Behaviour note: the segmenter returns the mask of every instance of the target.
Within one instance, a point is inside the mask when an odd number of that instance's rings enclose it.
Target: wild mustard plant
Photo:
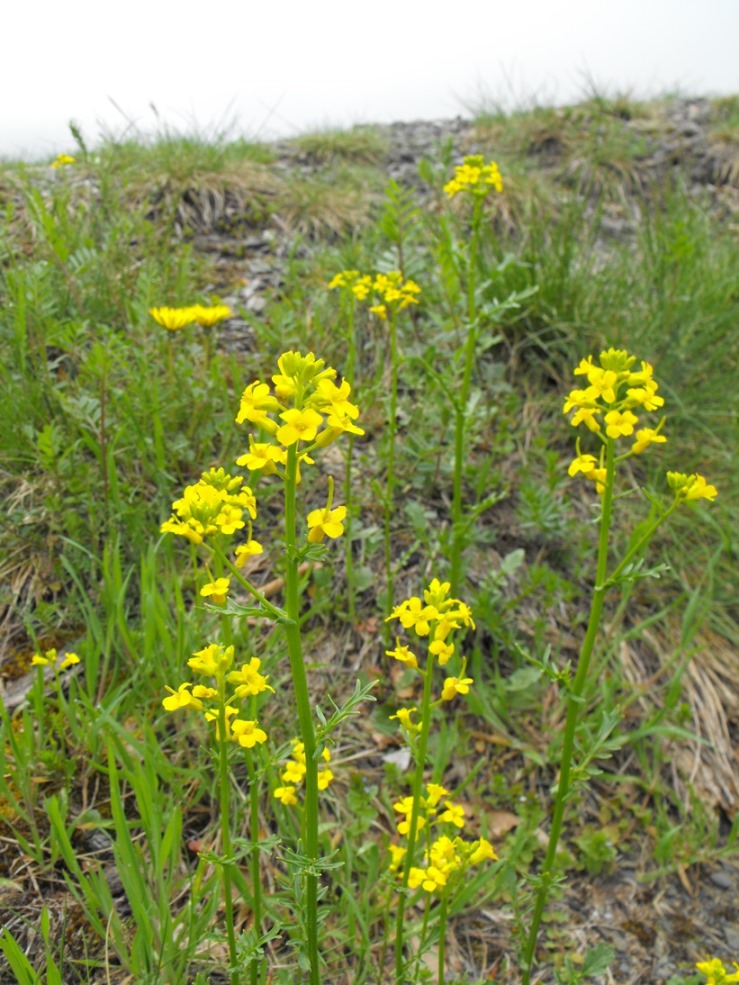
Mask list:
[[[574,678],[571,683],[564,674],[554,676],[567,685],[567,712],[558,780],[547,851],[538,879],[538,889],[523,957],[523,985],[529,985],[538,931],[554,876],[556,854],[572,783],[574,750],[578,721],[607,589],[650,574],[642,570],[643,552],[656,531],[680,505],[703,499],[714,500],[718,492],[702,475],[667,472],[667,483],[674,496],[666,505],[649,496],[652,512],[643,533],[609,572],[609,536],[612,523],[618,468],[624,462],[667,440],[663,432],[664,417],[653,427],[641,426],[641,415],[662,410],[664,403],[651,364],[636,358],[625,350],[611,348],[600,353],[597,364],[591,356],[581,361],[574,371],[588,385],[574,388],[565,399],[563,410],[574,427],[584,427],[595,453],[581,449],[581,436],[576,441],[577,455],[568,468],[570,476],[582,475],[593,484],[600,499],[600,521],[596,571],[589,618]]]
[[[386,655],[419,672],[424,680],[421,707],[400,708],[394,716],[408,741],[415,765],[412,793],[396,802],[393,807],[400,816],[397,828],[405,843],[391,845],[390,871],[400,875],[400,890],[397,903],[395,950],[397,985],[405,981],[407,963],[404,953],[405,930],[404,917],[408,891],[420,888],[428,894],[424,919],[424,940],[430,912],[431,895],[436,894],[441,900],[440,913],[439,980],[444,978],[444,932],[449,894],[468,867],[484,859],[496,857],[491,845],[483,838],[467,843],[457,834],[464,826],[464,807],[455,803],[448,790],[436,783],[427,783],[422,795],[431,722],[434,711],[447,702],[467,693],[474,680],[465,676],[466,661],[457,651],[456,635],[474,627],[471,610],[464,602],[450,596],[450,583],[434,579],[421,597],[411,597],[394,608],[387,621],[398,620],[404,629],[427,644],[424,666],[420,665],[417,655],[397,637],[395,649],[386,651]],[[460,676],[446,676],[435,699],[433,695],[434,667],[446,668],[450,663]],[[439,824],[456,829],[454,840],[445,833],[431,841],[430,831]],[[427,834],[418,859],[417,838],[423,829]]]
[[[326,764],[319,770],[318,757],[327,759],[325,745],[317,745],[300,632],[299,565],[303,560],[318,560],[326,551],[321,542],[341,536],[347,509],[333,506],[333,481],[329,479],[326,505],[307,514],[305,541],[299,546],[296,497],[301,467],[315,464],[312,455],[346,433],[361,435],[365,432],[355,423],[360,411],[349,399],[351,388],[346,379],[336,385],[337,372],[311,353],[285,352],[278,358],[278,373],[272,376],[272,386],[258,379],[244,388],[236,421],[259,429],[267,441],[258,441],[249,434],[249,451],[237,459],[237,465],[281,480],[284,487],[284,541],[286,557],[285,607],[279,610],[241,574],[246,558],[261,551],[261,545],[252,538],[252,522],[257,516],[256,500],[250,487],[221,469],[210,469],[173,504],[173,515],[161,528],[206,549],[215,565],[200,593],[233,614],[250,614],[256,610],[237,605],[227,597],[233,581],[243,586],[259,604],[258,612],[270,615],[284,625],[301,736],[293,748],[293,759],[282,772],[282,785],[274,795],[284,803],[291,804],[299,777],[303,782],[302,841],[295,856],[305,880],[305,894],[301,898],[311,985],[320,982],[318,947],[318,793],[332,778]],[[225,689],[227,682],[235,685],[234,697],[254,696],[269,688],[256,657],[237,671],[231,670],[234,648],[213,643],[193,658],[215,684],[190,686],[188,681],[164,700],[171,707],[201,705],[216,724],[220,747],[222,829],[225,855],[229,843],[227,804],[228,792],[227,743],[233,740],[249,750],[267,738],[254,715],[247,719]],[[245,531],[247,539],[228,556],[229,540],[236,531]],[[258,892],[258,853],[256,843],[252,849],[254,892]],[[232,927],[228,937],[232,968],[236,969],[236,943]],[[252,831],[257,831],[258,800],[252,799]],[[206,700],[216,700],[216,708],[205,708]],[[227,863],[224,867],[224,892],[227,887]],[[252,975],[255,981],[256,965],[252,962]]]
[[[355,374],[357,347],[355,335],[355,313],[357,303],[365,298],[369,290],[364,280],[372,280],[363,276],[356,270],[345,270],[335,275],[327,286],[329,290],[339,289],[347,348],[345,379],[353,389],[355,382]],[[352,483],[354,435],[350,433],[347,447],[344,480],[344,501],[346,510],[345,569],[347,584],[347,608],[350,623],[354,623],[355,617],[354,565],[352,540],[353,506],[353,481]]]
[[[466,536],[462,505],[462,480],[465,457],[465,434],[472,377],[480,328],[477,295],[477,272],[480,261],[479,254],[480,230],[486,198],[492,192],[502,193],[503,184],[498,165],[493,160],[486,164],[482,155],[466,156],[462,165],[457,166],[454,177],[443,187],[449,199],[461,194],[472,200],[469,240],[465,243],[466,313],[466,337],[463,350],[463,368],[461,386],[453,398],[455,409],[455,428],[452,508],[452,536],[450,566],[450,579],[453,592],[461,591],[462,557]]]
[[[43,746],[47,740],[44,734],[46,717],[44,706],[44,675],[46,667],[51,669],[57,705],[56,710],[56,715],[51,718],[52,731],[57,733],[56,737],[63,747],[66,741],[65,736],[65,730],[61,720],[66,719],[66,706],[60,674],[67,669],[80,663],[80,658],[76,653],[69,651],[60,655],[55,647],[42,653],[35,653],[31,660],[31,666],[38,668],[36,681],[31,699],[35,707],[37,724],[39,731],[39,743]]]
[[[329,288],[341,287],[347,290],[359,301],[372,301],[368,310],[382,321],[388,323],[389,333],[390,365],[391,375],[388,400],[387,429],[386,480],[384,510],[384,531],[386,586],[386,615],[392,606],[394,576],[391,555],[391,522],[395,484],[395,443],[397,423],[398,378],[400,362],[397,334],[397,322],[399,313],[418,303],[422,288],[412,279],[405,279],[399,271],[363,276],[356,271],[343,271],[335,276],[329,284]],[[384,364],[380,361],[380,374]]]
[[[170,712],[186,709],[202,714],[207,723],[212,723],[218,749],[220,814],[223,862],[222,867],[223,889],[232,983],[238,982],[236,941],[231,884],[231,870],[233,849],[231,835],[231,807],[228,753],[230,743],[236,743],[244,749],[250,778],[250,787],[255,783],[251,750],[267,741],[267,734],[253,717],[255,696],[274,690],[260,671],[261,661],[256,657],[234,670],[234,647],[213,643],[194,654],[188,661],[189,668],[197,675],[206,679],[207,684],[184,682],[175,689],[167,687],[170,694],[161,701],[165,709]],[[261,922],[258,839],[251,847],[252,864],[252,908],[255,927],[258,934]],[[249,710],[244,709],[244,700],[249,701]]]

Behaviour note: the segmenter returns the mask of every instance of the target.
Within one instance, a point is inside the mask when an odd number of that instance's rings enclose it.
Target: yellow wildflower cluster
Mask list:
[[[608,440],[631,439],[631,447],[617,457],[617,463],[640,453],[651,445],[665,443],[668,439],[661,433],[665,418],[660,420],[655,428],[638,428],[639,418],[633,410],[652,412],[664,406],[664,399],[657,393],[659,386],[653,375],[653,367],[643,360],[635,370],[636,358],[625,350],[611,348],[600,353],[598,367],[594,364],[592,355],[582,360],[574,371],[574,376],[585,376],[588,387],[572,389],[565,399],[563,412],[568,415],[572,410],[571,424],[576,427],[584,424],[589,431],[597,435],[601,442],[601,452],[598,457],[580,451],[578,439],[578,454],[567,469],[571,478],[580,473],[595,483],[598,492],[602,493],[606,479],[605,448]],[[717,494],[715,487],[707,484],[702,476],[668,472],[668,484],[675,490],[677,498],[686,500],[713,499]]]
[[[268,684],[269,677],[260,674],[261,661],[254,656],[238,669],[232,669],[234,664],[234,646],[224,647],[214,643],[195,653],[187,664],[194,673],[211,679],[213,683],[205,684],[182,683],[176,690],[166,687],[170,694],[161,701],[163,706],[169,713],[185,708],[201,713],[209,723],[215,723],[216,739],[236,742],[243,747],[249,749],[266,741],[267,735],[256,720],[241,718],[238,702],[274,689]],[[225,737],[221,736],[221,720],[225,722]],[[230,694],[226,691],[226,684],[231,685]]]
[[[642,360],[639,370],[633,370],[637,358],[624,350],[611,349],[601,353],[599,357],[600,366],[595,366],[591,357],[582,360],[574,372],[575,376],[585,376],[589,385],[585,388],[572,390],[566,397],[563,412],[567,414],[575,410],[571,420],[573,426],[585,425],[591,431],[602,435],[603,430],[612,439],[632,436],[639,421],[633,411],[636,407],[653,412],[664,405],[664,399],[656,393],[659,387],[653,376],[653,367]],[[644,429],[637,431],[631,450],[631,454],[640,454],[650,443],[663,443],[667,440],[660,432],[662,421],[656,429]]]
[[[282,354],[278,360],[279,373],[272,376],[273,386],[258,380],[246,387],[242,395],[236,421],[254,424],[276,440],[278,444],[258,443],[250,435],[250,451],[236,460],[237,464],[254,471],[262,470],[267,474],[274,474],[286,461],[285,449],[293,445],[308,445],[300,451],[299,460],[312,464],[309,454],[313,449],[326,447],[345,431],[362,436],[365,432],[355,424],[360,410],[348,400],[351,388],[346,379],[336,386],[337,372],[311,353],[304,355],[290,351]]]
[[[160,531],[185,537],[198,546],[207,538],[218,534],[231,535],[247,525],[243,517],[245,510],[253,521],[256,517],[256,500],[249,486],[242,487],[243,477],[233,477],[220,468],[211,468],[208,472],[204,472],[198,482],[185,488],[182,498],[175,501],[172,507],[175,515],[161,525]],[[251,540],[251,523],[249,523],[249,540],[241,550],[247,554],[261,553],[261,548],[257,542]]]
[[[306,764],[304,744],[295,738],[292,742],[292,758],[288,759],[280,775],[281,785],[274,790],[273,796],[287,806],[293,806],[297,804],[297,788],[302,783],[306,773]],[[327,789],[334,778],[334,774],[327,764],[331,761],[330,749],[326,745],[321,754],[324,763],[319,765],[318,776],[318,789],[322,791]]]
[[[699,474],[689,474],[667,471],[667,483],[672,488],[678,500],[688,502],[703,499],[714,500],[718,494],[715,486],[707,483],[704,477]]]
[[[502,178],[497,163],[492,160],[486,164],[482,155],[473,155],[464,157],[463,164],[456,167],[454,177],[444,187],[445,193],[451,198],[461,192],[467,191],[478,197],[485,197],[493,189],[500,193],[503,189]]]
[[[79,656],[75,653],[71,652],[67,652],[61,661],[56,649],[53,648],[46,651],[44,655],[37,653],[31,658],[31,666],[47,667],[51,667],[55,674],[81,662]]]
[[[211,327],[219,322],[233,316],[232,310],[227,305],[216,305],[210,306],[194,305],[185,307],[154,307],[149,309],[149,313],[159,325],[171,331],[179,330],[191,324],[196,323],[202,327]]]
[[[484,837],[469,843],[458,835],[451,839],[448,835],[442,835],[433,841],[427,839],[422,866],[410,868],[408,884],[411,889],[421,888],[428,893],[442,893],[452,877],[459,877],[469,866],[478,864],[485,859],[498,859],[492,846]],[[450,799],[449,791],[440,784],[430,783],[426,785],[426,795],[420,798],[418,807],[417,830],[442,824],[451,825],[460,832],[465,823],[465,808]],[[397,826],[399,835],[407,836],[410,830],[413,807],[413,796],[402,798],[392,806],[400,816]],[[397,872],[404,861],[407,850],[405,846],[394,844],[390,846],[391,857],[390,871]]]
[[[383,320],[387,319],[388,311],[398,311],[419,303],[420,287],[413,279],[404,280],[400,271],[377,274],[374,278],[370,275],[361,275],[357,270],[348,270],[337,273],[328,285],[329,289],[341,288],[349,292],[361,303],[371,296],[374,303],[370,305],[369,310]]]
[[[739,964],[732,962],[736,971],[729,973],[725,968],[722,961],[716,957],[696,964],[697,971],[706,976],[705,985],[727,985],[739,982]]]
[[[73,164],[77,161],[74,157],[66,154],[59,154],[51,165],[52,168],[57,169],[65,167]]]
[[[398,619],[403,627],[420,638],[428,638],[428,652],[444,668],[457,651],[453,638],[455,632],[474,627],[471,610],[463,601],[448,597],[451,583],[434,579],[423,593],[423,598],[411,597],[395,607],[386,621]],[[464,677],[465,663],[463,659],[461,666],[460,677],[449,676],[444,680],[439,701],[450,701],[457,695],[467,694],[474,679]],[[396,637],[395,649],[385,651],[387,655],[397,660],[413,670],[419,667],[416,654]],[[411,719],[417,708],[401,709],[394,716],[409,735],[419,731],[420,725]]]

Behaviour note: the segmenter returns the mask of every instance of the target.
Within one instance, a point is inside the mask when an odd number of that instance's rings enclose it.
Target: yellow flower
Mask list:
[[[582,454],[572,461],[568,468],[568,476],[573,477],[581,472],[588,476],[592,473],[594,469],[598,467],[598,461],[593,455],[587,454]]]
[[[615,388],[618,381],[618,377],[616,373],[611,370],[604,370],[597,367],[591,367],[587,374],[588,381],[590,385],[585,391],[585,400],[594,401],[601,397],[607,403],[613,403],[616,399],[616,392]]]
[[[602,412],[594,407],[588,407],[580,406],[571,419],[571,425],[577,427],[583,422],[589,430],[595,433],[600,431],[600,424],[596,417]]]
[[[240,670],[231,671],[228,675],[228,682],[235,685],[234,695],[239,698],[258,695],[266,690],[275,691],[268,683],[269,677],[259,673],[261,662],[259,658],[253,657],[248,663],[244,663]]]
[[[220,577],[211,582],[205,584],[200,590],[199,594],[203,597],[211,597],[213,602],[217,604],[221,604],[225,602],[228,592],[230,584],[230,577]]]
[[[443,796],[448,796],[449,792],[446,788],[439,784],[433,783],[428,783],[426,786],[427,795],[426,802],[429,807],[435,808]]]
[[[605,414],[606,432],[608,436],[615,439],[621,436],[628,436],[632,434],[634,430],[634,425],[638,424],[638,418],[629,410],[622,411],[616,410],[612,410]]]
[[[55,674],[67,668],[80,662],[80,658],[76,653],[68,652],[58,664],[59,656],[56,649],[53,648],[46,651],[44,657],[37,653],[31,658],[31,666],[48,666],[53,668]]]
[[[409,646],[401,645],[399,640],[396,636],[396,649],[385,651],[385,655],[389,656],[403,663],[408,667],[414,669],[418,668],[417,656],[410,651]]]
[[[407,851],[405,847],[390,843],[389,848],[391,856],[391,861],[389,866],[390,872],[396,872],[400,866],[404,859]]]
[[[344,527],[342,521],[346,518],[347,512],[345,505],[331,509],[327,507],[312,511],[308,514],[307,523],[309,529],[308,538],[309,543],[321,543],[326,535],[333,539],[340,537],[344,532]]]
[[[318,427],[324,422],[321,415],[311,408],[300,409],[292,408],[278,415],[285,422],[276,432],[277,440],[287,448],[299,440],[311,442],[315,439]]]
[[[650,444],[657,443],[664,443],[668,440],[664,435],[660,434],[657,429],[645,428],[637,431],[632,449],[632,454],[641,454]]]
[[[503,190],[502,180],[497,163],[492,161],[485,165],[483,155],[465,156],[463,164],[456,167],[454,178],[444,186],[445,193],[451,198],[462,191],[468,191],[475,195],[485,197],[493,187],[499,193]]]
[[[159,325],[171,331],[179,330],[190,324],[195,320],[194,315],[194,309],[190,307],[173,308],[167,307],[154,307],[149,309],[149,313]]]
[[[263,471],[265,475],[271,475],[276,473],[278,465],[286,465],[287,455],[285,449],[269,443],[256,443],[250,435],[250,448],[248,452],[236,459],[236,464],[241,467],[245,467],[250,471]]]
[[[485,859],[497,860],[498,858],[493,848],[492,844],[482,837],[477,842],[473,843],[472,848],[473,849],[469,857],[470,864],[477,864]]]
[[[439,821],[447,822],[452,824],[460,829],[464,827],[464,820],[465,810],[463,806],[455,804],[448,799],[444,804],[446,810],[441,813],[438,818]]]
[[[395,811],[405,816],[403,820],[399,821],[397,826],[399,834],[404,835],[409,833],[414,800],[413,796],[407,796],[402,798],[393,805]],[[419,831],[426,825],[426,820],[422,816],[418,816],[417,821],[417,830]]]
[[[65,167],[75,163],[76,159],[72,156],[65,154],[59,154],[56,159],[52,162],[51,167],[56,169]]]
[[[193,657],[188,660],[188,666],[197,673],[207,676],[218,676],[226,672],[232,666],[234,657],[234,646],[229,646],[224,649],[221,645],[214,643],[194,653]]]
[[[286,806],[293,806],[297,804],[296,789],[294,786],[289,785],[285,786],[280,786],[274,790],[273,796],[279,800]]]
[[[305,764],[292,760],[288,760],[283,771],[280,775],[281,780],[286,783],[296,784],[302,782],[306,772],[306,768]]]
[[[162,701],[162,705],[166,710],[171,712],[183,708],[190,707],[197,711],[203,710],[203,702],[191,693],[192,684],[186,682],[180,685],[177,692],[165,685],[166,690],[170,692],[169,696],[165,697]]]
[[[420,598],[412,597],[394,608],[387,621],[398,618],[405,629],[413,628],[419,637],[428,636],[431,628],[430,623],[440,618],[440,613],[435,606],[428,605],[424,606]]]
[[[454,677],[450,677],[445,679],[441,695],[442,700],[447,701],[451,700],[458,694],[463,695],[469,693],[469,685],[474,683],[473,679],[464,678],[460,679]]]
[[[242,568],[245,564],[248,558],[263,553],[263,548],[261,544],[254,539],[250,539],[246,544],[239,545],[235,551],[235,564],[237,568]]]
[[[439,891],[443,889],[447,882],[447,875],[435,866],[431,865],[424,869],[413,867],[410,871],[408,882],[409,888],[414,889],[420,886],[427,892],[431,893]]]
[[[453,654],[455,650],[454,644],[444,642],[443,640],[436,638],[429,646],[429,652],[436,655],[440,667],[444,667]]]
[[[251,748],[266,741],[267,735],[258,725],[257,721],[249,721],[236,718],[231,724],[232,737],[244,748]]]
[[[246,386],[241,398],[239,410],[235,420],[238,424],[247,421],[263,428],[272,434],[276,433],[278,426],[276,422],[269,418],[269,413],[279,411],[281,407],[280,403],[271,393],[269,385],[258,380]]]
[[[696,967],[699,972],[707,977],[705,985],[727,985],[727,983],[734,983],[739,982],[739,964],[732,962],[736,971],[731,973],[727,972],[721,960],[717,958],[714,958],[709,960],[697,963]]]
[[[398,720],[400,724],[407,732],[411,734],[420,732],[421,728],[421,724],[412,722],[412,714],[416,712],[417,708],[415,706],[411,708],[399,708],[396,714],[390,716],[390,720]]]
[[[704,477],[699,474],[686,474],[667,471],[667,480],[670,487],[674,490],[677,499],[685,501],[695,501],[703,498],[713,501],[718,495],[716,487],[707,483]]]
[[[225,319],[232,317],[233,311],[226,305],[205,306],[195,305],[190,309],[192,314],[192,319],[202,327],[210,327]]]
[[[330,768],[326,767],[318,771],[317,781],[318,789],[322,791],[326,790],[334,778],[334,775]]]

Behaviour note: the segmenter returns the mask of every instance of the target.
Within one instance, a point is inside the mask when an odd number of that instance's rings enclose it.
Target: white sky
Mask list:
[[[76,119],[90,144],[106,129],[119,135],[131,120],[141,132],[155,130],[158,122],[150,103],[170,128],[212,133],[235,120],[234,134],[261,139],[329,126],[453,116],[478,103],[481,93],[503,102],[568,102],[582,98],[589,79],[602,91],[646,95],[678,90],[687,95],[739,93],[739,0],[425,0],[177,0],[4,0],[0,28],[0,156],[51,155],[71,147],[67,122]]]

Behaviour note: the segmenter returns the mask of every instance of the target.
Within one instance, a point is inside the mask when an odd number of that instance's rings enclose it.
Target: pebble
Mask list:
[[[714,885],[721,889],[730,889],[734,883],[734,881],[730,875],[723,869],[710,873],[709,878]]]

